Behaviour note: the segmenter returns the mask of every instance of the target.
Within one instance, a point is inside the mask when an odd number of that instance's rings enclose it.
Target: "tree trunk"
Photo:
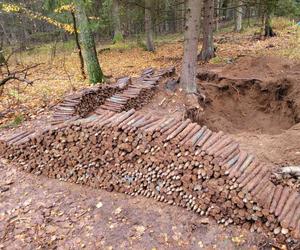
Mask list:
[[[164,31],[165,33],[169,33],[170,29],[170,22],[169,20],[170,16],[168,12],[171,10],[171,7],[168,0],[165,0],[165,4],[164,6],[165,10],[163,11],[165,11],[164,20]]]
[[[219,30],[220,13],[220,8],[221,8],[220,4],[220,0],[215,0],[216,16],[215,29],[217,33]]]
[[[73,22],[73,26],[74,30],[75,40],[77,48],[79,60],[80,62],[80,66],[81,74],[84,79],[86,79],[86,77],[84,69],[84,62],[82,54],[81,46],[80,45],[78,33],[76,20],[75,15],[76,14],[72,11],[71,13]]]
[[[271,14],[267,9],[265,19],[265,30],[264,34],[265,32],[264,36],[267,37],[272,37],[276,36],[276,35],[272,28],[271,23]]]
[[[170,11],[169,9],[170,14],[168,15],[169,21],[168,20],[169,26],[169,32],[174,33],[176,32],[176,7],[174,6],[170,6]],[[180,6],[181,8],[183,7],[181,6]]]
[[[114,28],[114,35],[113,42],[115,43],[123,41],[123,35],[121,29],[120,13],[119,8],[119,0],[113,0],[112,9],[113,24]]]
[[[198,60],[204,61],[208,61],[215,56],[214,51],[213,36],[214,6],[214,1],[212,0],[204,0],[203,2],[204,6],[204,10],[203,29],[203,42],[202,49],[199,55],[198,56]]]
[[[101,18],[102,17],[101,12],[102,8],[103,0],[94,0],[93,3],[93,8],[91,8],[90,13],[93,17],[94,16],[98,18]],[[94,36],[94,38],[96,42],[100,40],[103,35],[100,28],[98,28],[95,33]]]
[[[182,32],[184,31],[185,23],[186,10],[187,6],[187,2],[185,1],[183,1],[183,3],[181,7],[179,7],[180,11],[180,18],[179,16],[180,20],[176,22],[179,24],[176,26],[179,26],[179,30],[177,27],[176,32],[180,31],[178,32]]]
[[[232,16],[231,15],[230,1],[229,0],[225,0],[223,3],[223,8],[225,8],[224,13],[225,19],[226,21],[230,20]]]
[[[236,1],[236,3],[237,6],[235,10],[235,32],[241,32],[242,28],[242,21],[243,13],[242,2],[242,1],[240,0]]]
[[[246,4],[246,8],[245,12],[246,12],[247,23],[247,27],[250,27],[251,26],[250,19],[252,14],[250,13],[252,12],[251,9],[252,11],[250,4]]]
[[[89,22],[85,11],[85,8],[83,0],[75,0],[76,14],[77,21],[79,29],[79,34],[81,46],[83,50],[84,59],[88,74],[89,78],[89,81],[94,84],[98,83],[103,82],[104,78],[102,71],[99,64],[96,51],[94,38],[89,26]]]
[[[201,1],[197,0],[187,0],[186,19],[185,31],[184,36],[184,52],[182,69],[181,78],[181,82],[180,82],[182,89],[184,89],[186,93],[197,93],[196,83],[197,61],[197,53],[199,37],[200,25],[201,5]]]
[[[6,61],[5,56],[4,58],[3,45],[3,39],[1,39],[0,46],[0,66],[4,64]]]
[[[152,53],[155,49],[153,41],[153,35],[152,18],[152,0],[146,0],[145,3],[145,24],[146,42],[146,46],[148,51],[152,51]]]

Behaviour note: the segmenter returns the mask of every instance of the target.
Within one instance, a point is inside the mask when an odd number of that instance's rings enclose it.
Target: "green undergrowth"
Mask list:
[[[14,128],[18,126],[23,123],[24,119],[24,116],[22,114],[19,114],[15,115],[15,116],[12,121],[6,124],[0,125],[0,129],[10,128]]]

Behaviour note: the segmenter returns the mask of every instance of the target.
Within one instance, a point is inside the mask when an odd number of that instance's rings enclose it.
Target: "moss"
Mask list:
[[[77,0],[75,1],[76,9],[76,16],[79,26],[79,33],[80,41],[83,51],[83,55],[88,74],[90,83],[94,84],[101,83],[104,81],[104,76],[99,63],[97,56],[94,39],[92,34],[87,16],[85,10],[85,8],[83,0]]]

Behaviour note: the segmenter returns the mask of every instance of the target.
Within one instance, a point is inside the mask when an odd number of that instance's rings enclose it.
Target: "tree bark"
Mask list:
[[[262,2],[264,9],[263,15],[264,29],[264,36],[267,37],[271,37],[276,36],[276,34],[273,30],[272,26],[271,25],[271,17],[273,13],[276,8],[276,5],[277,1],[273,0],[262,0]]]
[[[145,3],[145,24],[146,42],[146,46],[148,51],[155,51],[155,49],[153,39],[153,33],[152,16],[152,0],[146,0]]]
[[[184,89],[186,93],[197,93],[196,83],[197,61],[197,52],[199,37],[200,25],[201,1],[197,0],[187,0],[186,19],[185,31],[184,36],[184,52],[181,79],[180,83],[183,90]]]
[[[170,15],[167,13],[169,12],[171,7],[168,0],[165,0],[164,6],[165,10],[163,11],[165,11],[164,20],[165,18],[164,23],[164,31],[165,33],[169,33],[170,29],[170,23],[169,19]]]
[[[265,22],[265,37],[272,37],[276,36],[275,32],[274,32],[272,27],[271,24],[271,12],[270,14],[268,10],[266,11]]]
[[[113,24],[114,30],[114,35],[113,42],[115,43],[123,41],[123,35],[121,29],[120,13],[119,6],[119,0],[113,0],[112,9]]]
[[[3,37],[0,42],[0,66],[4,64],[6,61],[5,56],[4,58],[3,43]]]
[[[215,29],[217,33],[219,30],[220,13],[220,8],[221,8],[220,4],[220,0],[215,0],[216,16]]]
[[[223,1],[223,5],[222,7],[224,8],[224,12],[223,15],[225,16],[225,20],[227,21],[230,20],[231,16],[230,2],[229,0],[225,0]]]
[[[96,51],[94,38],[89,26],[89,22],[85,11],[85,8],[83,0],[75,0],[76,14],[77,21],[79,29],[79,34],[81,46],[83,50],[84,59],[88,74],[89,78],[89,81],[93,84],[103,82],[104,78],[102,71],[99,64]]]
[[[204,61],[208,61],[215,56],[214,49],[213,39],[214,9],[214,1],[212,0],[204,0],[203,2],[204,6],[204,10],[203,29],[203,42],[202,49],[199,55],[198,56],[198,60]]]
[[[80,45],[78,33],[76,20],[75,15],[76,14],[72,11],[71,13],[73,22],[73,26],[74,30],[75,40],[78,52],[79,62],[80,60],[80,66],[81,74],[84,79],[86,79],[86,75],[84,69],[84,63],[81,47]]]
[[[242,2],[241,0],[237,0],[236,3],[237,6],[235,10],[235,32],[241,32],[242,28],[242,21],[243,13]]]

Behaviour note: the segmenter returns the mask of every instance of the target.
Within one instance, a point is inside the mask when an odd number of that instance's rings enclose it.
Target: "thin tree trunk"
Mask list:
[[[224,10],[225,20],[228,21],[231,17],[230,1],[229,0],[225,0],[223,4],[223,7],[227,9]]]
[[[220,4],[220,0],[215,0],[215,7],[217,8],[216,12],[216,16],[215,29],[217,33],[219,31],[220,11],[220,6],[221,8]]]
[[[264,34],[265,32],[264,36],[267,37],[272,37],[276,36],[275,32],[274,32],[272,27],[271,24],[271,14],[269,10],[266,10],[265,19],[265,26],[264,30],[265,30]]]
[[[251,25],[250,21],[251,15],[251,7],[248,3],[246,6],[246,13],[247,23],[247,27],[250,27]]]
[[[236,1],[237,6],[235,10],[235,32],[241,32],[242,28],[242,23],[243,9],[241,5],[242,5],[242,1],[241,0],[237,0],[239,1]]]
[[[6,61],[5,56],[4,58],[3,45],[3,37],[0,42],[0,66],[4,64]]]
[[[164,31],[165,33],[169,33],[170,29],[170,23],[169,18],[170,16],[168,12],[170,11],[170,7],[169,2],[168,0],[165,0],[164,6],[165,10],[164,21]]]
[[[197,61],[197,53],[199,37],[200,25],[201,1],[197,0],[187,0],[186,19],[185,31],[184,36],[184,52],[182,69],[181,78],[181,82],[180,82],[182,89],[184,89],[186,93],[197,93],[196,83]]]
[[[77,21],[79,29],[79,34],[81,46],[83,50],[84,61],[86,66],[89,78],[89,81],[94,84],[98,83],[103,82],[104,78],[103,74],[98,61],[96,50],[94,38],[89,26],[88,18],[87,17],[83,0],[75,0],[76,14]]]
[[[86,79],[86,75],[84,69],[84,62],[82,54],[81,46],[80,45],[78,33],[76,20],[75,15],[76,14],[72,11],[71,13],[73,22],[73,26],[74,30],[75,40],[77,48],[79,60],[80,62],[80,66],[81,74],[84,79]]]
[[[204,0],[203,5],[204,3],[204,9],[203,30],[203,42],[202,49],[199,55],[198,56],[198,60],[204,61],[208,61],[215,56],[214,50],[213,37],[213,33],[214,5],[214,1],[212,0]]]
[[[174,6],[171,7],[171,12],[169,16],[170,20],[169,19],[169,24],[170,32],[175,33],[176,31],[176,7]]]
[[[146,0],[145,3],[145,24],[146,42],[146,46],[148,51],[155,51],[155,49],[153,41],[153,37],[152,12],[152,0]]]
[[[263,12],[262,8],[263,4],[262,6],[262,0],[259,0],[257,10],[257,16],[259,21],[260,21],[263,15]]]
[[[113,0],[112,11],[113,21],[114,31],[114,35],[113,42],[115,43],[123,41],[123,37],[121,29],[120,13],[119,6],[119,0]]]
[[[7,34],[5,26],[2,22],[1,20],[0,25],[3,31],[3,33],[5,37],[7,44],[10,45],[11,43],[11,41],[10,41],[8,33]]]
[[[91,11],[91,15],[97,17],[97,18],[101,18],[101,12],[102,8],[103,0],[94,0],[93,3],[93,8],[89,11]],[[100,30],[101,30],[99,27],[95,33],[95,42],[99,41],[103,35],[104,34],[101,34]]]

